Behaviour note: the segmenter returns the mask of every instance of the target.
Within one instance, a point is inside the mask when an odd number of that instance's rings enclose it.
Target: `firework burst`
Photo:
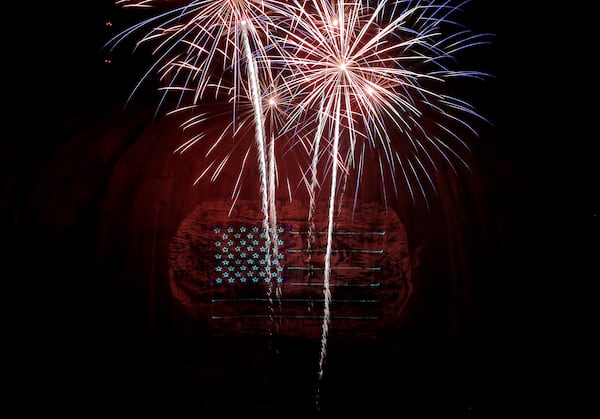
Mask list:
[[[263,229],[270,236],[267,245],[276,241],[274,235],[277,223],[275,203],[275,177],[274,146],[267,146],[268,140],[264,125],[264,112],[261,85],[262,80],[272,80],[268,64],[259,68],[258,63],[268,63],[270,50],[278,44],[271,41],[271,31],[278,26],[277,19],[288,12],[278,2],[245,0],[198,0],[194,1],[164,0],[119,0],[115,3],[124,7],[137,8],[161,7],[162,12],[129,28],[110,40],[108,44],[113,48],[127,38],[142,33],[137,44],[155,44],[152,53],[158,58],[140,80],[133,93],[137,90],[140,84],[155,72],[159,73],[165,100],[169,92],[177,97],[174,107],[176,111],[186,110],[199,104],[208,92],[214,92],[215,96],[228,95],[233,105],[232,130],[236,131],[237,113],[240,101],[248,100],[252,105],[257,158],[261,176],[260,188],[264,218]],[[194,141],[187,141],[179,150],[186,150]],[[185,124],[189,126],[197,122],[195,117]],[[226,87],[231,82],[234,88]],[[274,257],[277,251],[273,246]]]
[[[429,1],[379,1],[372,7],[365,2],[353,2],[315,0],[294,3],[294,14],[278,42],[284,46],[280,61],[270,59],[294,75],[286,78],[286,89],[294,93],[295,104],[284,130],[302,128],[308,135],[303,135],[304,147],[311,155],[309,191],[311,202],[308,218],[310,222],[315,210],[317,187],[329,176],[328,222],[324,277],[325,314],[322,330],[322,342],[319,372],[321,378],[325,358],[331,296],[329,286],[336,202],[340,201],[349,175],[356,172],[356,197],[368,152],[376,159],[386,206],[388,200],[386,182],[391,183],[391,190],[397,195],[397,178],[402,178],[413,199],[422,198],[427,202],[427,189],[437,190],[431,173],[438,171],[438,162],[443,161],[455,170],[455,164],[467,166],[459,151],[469,150],[456,129],[466,129],[475,134],[475,130],[461,116],[481,118],[470,105],[458,98],[444,93],[444,83],[449,79],[459,77],[486,77],[484,73],[473,71],[457,71],[447,66],[458,51],[484,42],[483,35],[473,35],[449,18],[458,7]],[[318,167],[324,167],[327,173],[319,174]]]
[[[436,162],[442,160],[451,165],[466,165],[460,153],[469,147],[457,132],[464,129],[477,134],[466,120],[473,118],[482,118],[467,102],[444,93],[448,89],[443,85],[451,78],[487,77],[485,73],[474,71],[457,71],[448,67],[457,51],[485,42],[485,35],[473,35],[448,18],[458,8],[421,1],[380,1],[374,9],[361,3],[311,1],[298,6],[294,21],[289,26],[294,29],[281,40],[286,46],[282,63],[292,69],[287,88],[295,93],[295,108],[291,110],[287,127],[295,129],[300,125],[313,132],[311,142],[305,148],[311,150],[314,159],[329,158],[330,171],[337,167],[348,174],[354,166],[362,167],[367,149],[374,153],[389,173],[381,172],[381,180],[390,179],[394,193],[398,185],[395,178],[404,179],[413,199],[427,199],[425,182],[435,191],[431,173],[437,169]],[[335,129],[344,140],[334,151],[331,146]],[[454,27],[459,29],[447,35],[448,29]],[[329,148],[330,153],[323,151],[323,143]]]
[[[474,34],[452,18],[467,2],[424,0],[295,0],[287,2],[249,0],[143,1],[121,0],[116,3],[126,7],[144,8],[159,5],[163,11],[121,33],[109,42],[115,46],[128,37],[142,33],[139,44],[154,43],[157,60],[143,78],[158,71],[165,93],[176,94],[175,111],[194,109],[210,94],[227,99],[232,105],[232,119],[226,131],[236,134],[252,127],[259,168],[265,234],[276,229],[275,191],[278,187],[278,150],[292,150],[305,154],[306,166],[299,168],[310,199],[307,217],[310,231],[317,204],[317,195],[328,180],[328,221],[324,276],[324,315],[319,366],[319,379],[323,373],[329,324],[331,257],[337,205],[346,191],[349,177],[353,174],[355,203],[367,163],[377,168],[385,204],[403,188],[414,202],[421,200],[429,207],[429,193],[437,194],[436,180],[442,165],[457,173],[460,166],[469,169],[463,154],[469,152],[469,143],[463,139],[463,133],[478,136],[472,121],[485,119],[466,101],[450,93],[449,82],[455,79],[485,78],[490,75],[477,71],[457,69],[457,53],[489,42],[490,34]],[[244,155],[232,196],[235,203],[241,187],[242,173],[250,156],[250,148],[244,146],[229,150],[221,161],[213,160],[199,178],[206,176],[216,179],[233,153],[241,149]],[[184,127],[202,125],[208,115],[198,114],[185,123]],[[176,151],[184,151],[205,137],[201,135],[191,138]],[[222,146],[223,133],[213,139],[212,151]],[[291,200],[293,190],[286,179]]]

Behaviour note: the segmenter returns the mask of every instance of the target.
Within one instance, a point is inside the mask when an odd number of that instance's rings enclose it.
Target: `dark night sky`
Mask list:
[[[589,229],[598,210],[595,155],[594,115],[598,114],[597,98],[600,91],[598,79],[593,77],[590,61],[594,39],[589,25],[585,24],[585,12],[577,13],[578,20],[571,18],[575,11],[550,11],[532,5],[509,8],[501,1],[473,1],[467,8],[464,23],[475,31],[495,33],[494,45],[482,49],[471,58],[474,65],[496,76],[475,93],[475,101],[482,113],[490,118],[495,126],[493,145],[501,161],[507,165],[511,182],[502,198],[513,211],[524,215],[523,227],[558,236]],[[101,47],[116,30],[136,21],[136,12],[119,10],[110,0],[97,0],[85,5],[76,1],[51,2],[11,13],[21,26],[4,36],[13,42],[6,43],[3,53],[5,58],[5,114],[13,135],[3,138],[9,141],[31,130],[59,129],[64,119],[72,118],[81,110],[122,105],[146,65],[141,54],[132,55],[127,47],[120,48],[108,66],[103,61],[108,55]],[[115,22],[112,29],[104,24],[108,21]],[[516,187],[516,199],[510,187]],[[540,245],[547,245],[547,240],[540,240]],[[25,9],[30,6],[13,6]]]
[[[553,392],[565,397],[577,371],[585,376],[591,370],[592,336],[598,328],[594,323],[596,301],[590,287],[600,277],[596,259],[600,254],[598,228],[599,202],[598,167],[596,154],[599,84],[592,62],[598,36],[582,20],[589,14],[585,11],[550,11],[532,6],[525,10],[519,1],[509,9],[503,1],[477,0],[470,6],[468,18],[472,29],[496,33],[495,44],[480,56],[482,65],[497,77],[476,95],[483,113],[490,115],[495,125],[491,138],[493,153],[489,163],[498,167],[494,192],[505,223],[503,234],[510,250],[503,271],[511,274],[500,282],[493,299],[506,313],[497,315],[497,322],[506,321],[507,338],[513,351],[539,355],[536,366],[523,365],[523,369],[532,368],[541,380],[529,380],[531,396],[541,404]],[[4,86],[5,116],[10,135],[3,135],[0,159],[3,174],[17,165],[35,165],[52,147],[53,133],[72,123],[84,112],[121,106],[143,68],[139,58],[131,57],[127,50],[112,57],[114,63],[106,65],[101,47],[114,31],[104,23],[113,20],[115,28],[135,20],[134,12],[123,12],[106,0],[45,2],[43,6],[20,5],[5,18],[15,20],[19,28],[4,34]],[[30,153],[19,153],[17,162],[11,155],[15,142],[28,146]],[[585,401],[585,392],[577,390],[573,403]],[[556,380],[557,386],[542,383],[544,376]]]

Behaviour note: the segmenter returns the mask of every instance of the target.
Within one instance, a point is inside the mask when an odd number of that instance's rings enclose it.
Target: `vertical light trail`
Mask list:
[[[267,161],[265,139],[264,116],[258,71],[256,62],[254,58],[248,37],[246,25],[242,24],[242,41],[247,61],[247,71],[250,94],[254,116],[255,138],[257,147],[260,178],[260,187],[262,202],[263,221],[262,224],[267,248],[265,254],[270,255],[277,255],[276,248],[278,242],[273,240],[276,231],[276,219],[274,205],[274,182],[273,176],[269,176],[274,172],[274,163],[273,159],[269,159],[269,168],[267,168]],[[266,292],[268,303],[268,308],[272,321],[275,322],[274,309],[272,294],[272,273],[271,258],[267,256],[265,269],[267,274],[268,282],[266,288]],[[273,200],[273,205],[269,205],[270,200]],[[271,154],[275,153],[271,150]],[[269,182],[269,178],[273,179]]]
[[[313,234],[315,226],[314,217],[316,209],[316,202],[317,190],[319,185],[318,178],[318,165],[320,149],[320,136],[323,134],[318,130],[315,136],[313,143],[311,166],[310,170],[311,174],[311,181],[309,187],[309,201],[308,224],[307,245],[309,261],[308,259],[309,267],[312,262],[312,248],[314,241],[314,234]],[[319,113],[320,115],[322,112],[322,108]]]
[[[279,238],[277,222],[276,199],[276,187],[277,189],[276,174],[275,147],[275,139],[273,133],[270,138],[269,147],[269,157],[268,161],[269,167],[269,187],[268,191],[269,203],[269,220],[270,236],[266,236],[271,242],[272,256],[274,261],[278,262],[279,258],[278,244]],[[279,274],[276,275],[275,292],[275,296],[278,309],[281,310],[281,286],[279,282]],[[276,327],[279,329],[280,318],[276,316]],[[278,268],[280,263],[275,263]],[[268,262],[270,265],[270,260]]]
[[[339,161],[340,114],[341,112],[341,95],[336,95],[336,100],[334,118],[334,135],[331,153],[332,163],[331,181],[328,212],[327,239],[325,258],[323,286],[324,302],[323,316],[318,375],[319,382],[321,381],[324,373],[324,365],[327,353],[327,347],[330,317],[331,292],[330,288],[331,266],[331,258],[333,247],[333,237],[335,218],[336,198],[337,176]]]
[[[269,228],[269,215],[268,178],[265,145],[265,130],[264,130],[262,102],[258,78],[256,61],[254,59],[248,38],[247,31],[244,24],[242,31],[242,40],[247,62],[250,97],[254,114],[255,130],[255,139],[257,147],[260,179],[260,189],[262,201],[263,223],[264,234],[268,234]]]

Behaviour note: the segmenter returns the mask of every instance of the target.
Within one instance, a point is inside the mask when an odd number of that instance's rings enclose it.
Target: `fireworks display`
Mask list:
[[[289,191],[289,180],[280,179],[278,165],[284,162],[278,150],[291,150],[304,156],[301,181],[311,199],[306,218],[310,225],[316,209],[318,192],[326,192],[328,221],[323,289],[324,303],[319,378],[323,373],[329,323],[331,255],[337,205],[349,184],[355,185],[353,196],[357,197],[366,165],[378,168],[381,189],[386,203],[402,189],[414,202],[419,201],[428,206],[431,194],[436,195],[436,174],[441,163],[455,172],[459,166],[469,166],[463,156],[470,151],[463,134],[478,136],[472,121],[485,120],[467,101],[450,93],[449,85],[456,79],[486,78],[490,75],[477,71],[458,68],[460,52],[489,42],[490,34],[475,34],[453,18],[467,2],[424,0],[297,0],[286,2],[263,0],[120,0],[115,3],[123,7],[154,10],[153,15],[117,34],[107,44],[113,49],[126,39],[134,37],[139,45],[151,45],[155,60],[139,83],[154,73],[159,74],[164,97],[159,106],[174,104],[169,112],[194,111],[209,97],[231,104],[231,121],[226,128],[234,137],[245,128],[252,127],[254,149],[234,149],[244,154],[243,163],[254,155],[258,165],[265,245],[273,255],[269,260],[278,260],[275,232],[277,224],[276,191],[284,184]],[[197,134],[175,151],[184,152],[200,141],[214,141],[212,149],[223,146],[220,135],[213,138]],[[199,177],[210,176],[214,181],[227,167],[227,158],[210,163]],[[211,115],[199,112],[184,123],[184,127],[201,126]],[[237,179],[232,195],[234,199],[239,193],[244,165],[232,176]]]

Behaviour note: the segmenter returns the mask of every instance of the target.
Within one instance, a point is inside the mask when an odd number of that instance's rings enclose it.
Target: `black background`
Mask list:
[[[592,290],[598,278],[598,170],[596,152],[599,84],[594,65],[598,36],[592,32],[592,11],[572,5],[572,9],[553,10],[543,2],[509,2],[478,0],[467,6],[466,25],[476,30],[495,33],[494,44],[484,52],[469,59],[496,77],[475,95],[478,106],[495,123],[490,163],[498,168],[494,192],[503,220],[502,232],[508,251],[484,302],[490,308],[482,313],[501,335],[492,341],[502,341],[502,348],[482,354],[482,369],[506,368],[503,382],[481,382],[481,386],[494,386],[494,396],[485,398],[485,414],[462,412],[468,417],[507,417],[565,408],[567,412],[584,408],[592,395],[583,382],[595,379],[594,341],[597,298]],[[117,29],[137,20],[134,11],[122,11],[110,1],[64,2],[11,6],[5,15],[3,54],[4,126],[8,128],[2,139],[1,164],[6,194],[5,203],[19,202],[31,189],[37,167],[51,155],[57,137],[52,135],[80,117],[81,111],[122,106],[147,61],[125,50],[110,55],[101,47]],[[34,408],[41,394],[53,396],[57,410],[77,400],[69,400],[69,392],[80,397],[79,385],[93,392],[114,384],[94,367],[89,375],[72,372],[95,362],[103,354],[73,351],[77,339],[58,333],[36,338],[32,324],[37,316],[52,316],[52,310],[73,297],[37,284],[45,278],[27,276],[25,267],[15,265],[25,252],[10,211],[2,208],[6,235],[3,272],[6,332],[5,346],[15,349],[4,357],[4,365],[14,370],[15,395]],[[54,303],[23,307],[38,290],[51,293]],[[54,383],[74,379],[65,394],[54,394]],[[39,359],[62,366],[50,369],[38,368]],[[57,272],[45,272],[47,278],[60,281],[60,266],[55,266]],[[88,410],[102,404],[101,397],[85,404]]]

